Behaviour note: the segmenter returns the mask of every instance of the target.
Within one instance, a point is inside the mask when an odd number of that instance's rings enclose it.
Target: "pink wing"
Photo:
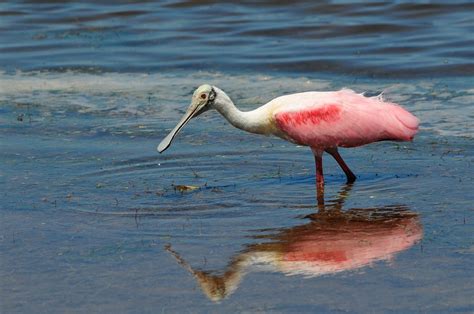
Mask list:
[[[283,104],[274,111],[274,118],[277,126],[286,138],[300,144],[322,149],[336,146],[347,147],[354,147],[377,141],[387,140],[406,141],[412,140],[418,129],[419,120],[409,112],[396,104],[385,102],[379,97],[366,97],[351,90],[345,89],[337,92],[307,93],[291,95],[282,97]],[[297,101],[301,104],[293,103]]]

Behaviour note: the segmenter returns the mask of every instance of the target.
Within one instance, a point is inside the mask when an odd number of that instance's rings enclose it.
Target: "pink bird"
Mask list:
[[[378,141],[388,140],[401,141],[411,141],[417,132],[419,121],[416,117],[398,105],[384,101],[381,96],[366,97],[349,89],[326,92],[306,92],[281,96],[252,111],[243,112],[236,108],[234,104],[227,94],[217,87],[205,84],[196,89],[193,95],[191,104],[185,114],[173,130],[162,140],[157,149],[160,153],[167,149],[178,132],[193,118],[210,109],[215,109],[229,121],[233,126],[252,133],[276,136],[299,145],[309,146],[314,154],[316,166],[316,175],[317,197],[319,205],[324,203],[324,182],[322,158],[324,152],[328,153],[335,159],[346,175],[348,183],[353,183],[357,178],[344,161],[338,151],[338,147],[355,147]]]

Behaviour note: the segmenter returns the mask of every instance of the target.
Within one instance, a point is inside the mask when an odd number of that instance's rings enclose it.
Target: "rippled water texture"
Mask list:
[[[119,2],[111,4],[34,1],[0,3],[0,313],[115,312],[119,313],[334,312],[470,312],[474,311],[473,174],[473,33],[472,3],[457,2],[411,3],[306,2],[290,5],[279,1],[233,4],[206,2]],[[353,185],[345,185],[344,175],[333,160],[325,158],[326,206],[316,207],[312,151],[275,138],[248,134],[233,128],[215,112],[207,112],[186,126],[166,153],[158,154],[155,147],[183,115],[195,87],[203,83],[215,84],[227,92],[241,109],[251,109],[285,93],[313,90],[335,90],[346,87],[371,95],[383,93],[388,100],[399,103],[421,119],[420,132],[412,143],[381,142],[340,152],[359,178]]]
[[[346,2],[309,1],[291,5],[284,1],[266,1],[235,4],[222,4],[212,1],[172,1],[127,3],[123,1],[100,4],[94,2],[68,3],[41,1],[1,3],[0,42],[1,66],[9,70],[44,70],[87,69],[91,71],[124,71],[143,72],[182,69],[194,70],[199,69],[228,71],[234,70],[311,73],[334,73],[382,77],[447,76],[472,75],[474,68],[472,62],[474,47],[472,14],[474,2],[449,1],[419,4],[408,2]]]

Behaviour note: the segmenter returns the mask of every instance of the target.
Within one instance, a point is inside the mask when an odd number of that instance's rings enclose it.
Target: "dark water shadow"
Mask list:
[[[194,268],[169,244],[164,249],[172,255],[181,266],[193,276],[206,296],[216,303],[228,297],[236,291],[245,275],[254,271],[268,271],[279,272],[285,275],[300,275],[308,278],[354,270],[368,266],[378,261],[390,261],[397,254],[408,249],[423,238],[423,233],[419,215],[404,205],[392,205],[376,207],[343,209],[344,201],[351,189],[351,185],[346,185],[340,192],[337,198],[329,201],[324,205],[318,205],[318,209],[315,213],[302,217],[306,223],[294,227],[278,229],[269,234],[269,230],[257,230],[252,237],[263,242],[248,245],[232,257],[224,269],[208,271]]]

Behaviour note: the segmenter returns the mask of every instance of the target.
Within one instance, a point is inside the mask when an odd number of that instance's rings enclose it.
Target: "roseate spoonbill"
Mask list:
[[[281,96],[252,111],[243,112],[236,108],[229,96],[223,91],[215,86],[205,84],[197,88],[193,94],[191,103],[186,113],[171,132],[162,140],[157,149],[160,153],[167,149],[178,132],[193,118],[210,109],[215,109],[229,121],[234,127],[253,133],[276,136],[299,145],[309,146],[314,154],[316,166],[316,179],[318,203],[323,203],[324,185],[322,158],[324,152],[328,153],[335,159],[346,175],[348,184],[354,182],[357,178],[344,161],[338,151],[338,147],[355,147],[378,141],[388,140],[403,141],[408,141],[412,140],[418,129],[419,120],[397,104],[386,102],[382,99],[381,95],[373,97],[366,97],[349,89],[343,89],[339,91],[321,92],[306,92]]]

